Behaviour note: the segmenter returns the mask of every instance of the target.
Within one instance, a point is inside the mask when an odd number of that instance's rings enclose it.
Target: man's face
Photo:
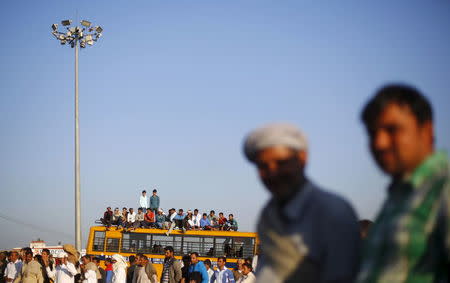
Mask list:
[[[181,210],[180,209],[178,214],[180,215],[183,215],[183,211]]]
[[[283,146],[273,146],[259,151],[256,157],[255,164],[257,166],[260,177],[265,186],[272,194],[275,198],[283,201],[290,197],[298,188],[304,178],[304,169],[306,162],[306,151],[295,151]]]
[[[191,254],[191,262],[192,264],[196,264],[198,261],[198,259],[196,255],[195,254]]]
[[[207,219],[207,216],[205,215],[203,215],[203,219]]]
[[[242,269],[242,273],[245,275],[248,275],[251,271],[247,266],[243,265]]]
[[[43,260],[45,260],[45,261],[49,259],[49,254],[45,251],[44,250],[41,254]]]
[[[146,192],[144,192],[143,191],[142,196],[146,196]]]
[[[27,263],[31,261],[32,261],[33,257],[33,255],[31,254],[26,254],[25,256],[25,260]]]
[[[233,216],[231,215],[229,215],[229,220],[233,220]]]
[[[157,192],[153,192],[153,196],[156,196]]]
[[[82,259],[81,260],[84,265],[85,265],[89,262],[87,258],[86,257],[82,257]]]
[[[225,261],[224,260],[220,258],[219,260],[218,258],[217,264],[220,269],[222,269],[225,265]]]
[[[18,258],[18,253],[14,252],[15,253],[11,253],[10,257],[12,262],[15,262]]]
[[[219,217],[222,218],[225,216],[221,213],[219,213]]]
[[[409,107],[391,103],[383,111],[370,129],[368,129],[370,142],[370,147],[373,157],[380,168],[386,173],[395,178],[400,178],[413,171],[428,155],[433,143],[433,127],[431,122],[425,122],[421,126],[409,108]]]
[[[194,213],[195,217],[196,216],[198,215],[198,211],[195,210]]]
[[[133,208],[130,208],[129,210],[132,215],[134,211]]]
[[[169,250],[165,250],[165,257],[168,258],[172,258],[173,257],[173,253]]]

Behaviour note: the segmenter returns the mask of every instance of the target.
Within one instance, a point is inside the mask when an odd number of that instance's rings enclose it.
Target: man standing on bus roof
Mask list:
[[[165,257],[164,261],[162,274],[161,279],[161,283],[176,283],[180,282],[181,278],[182,278],[181,265],[179,261],[175,259],[174,254],[174,250],[172,246],[168,246],[164,248],[165,253]]]
[[[153,211],[155,215],[156,215],[160,205],[160,199],[158,195],[157,196],[157,191],[158,190],[154,189],[150,198],[150,205],[149,209]]]
[[[142,209],[145,214],[148,207],[148,198],[146,192],[146,190],[143,190],[139,200],[139,205],[141,209],[142,207]]]
[[[308,144],[305,136],[295,125],[284,124],[271,124],[255,130],[246,137],[244,144],[244,152],[247,159],[257,167],[261,181],[271,193],[272,197],[263,209],[259,219],[258,228],[261,245],[261,254],[257,274],[258,282],[296,282],[302,277],[302,282],[321,283],[329,282],[338,283],[345,283],[352,282],[358,269],[359,250],[360,242],[356,215],[350,204],[339,196],[323,190],[309,180],[305,175],[308,153]]]
[[[406,283],[413,282],[448,282],[450,262],[450,163],[446,152],[435,151],[435,140],[432,107],[427,98],[416,89],[405,85],[389,85],[380,89],[365,107],[362,113],[362,119],[366,127],[369,139],[369,146],[373,157],[380,169],[392,178],[387,193],[387,198],[375,222],[369,231],[360,272],[357,281],[361,283],[372,282]]]

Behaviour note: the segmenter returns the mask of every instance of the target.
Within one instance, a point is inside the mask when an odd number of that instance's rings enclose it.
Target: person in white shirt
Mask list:
[[[127,219],[126,230],[128,230],[134,227],[134,225],[136,218],[136,213],[133,208],[129,208],[129,212],[127,216]]]
[[[8,282],[13,282],[21,272],[22,266],[22,261],[19,260],[19,255],[17,251],[11,251],[9,257],[9,262],[6,267],[5,272],[5,281]]]
[[[224,257],[219,257],[217,260],[217,268],[212,276],[210,280],[211,283],[215,282],[218,283],[234,283],[235,281],[232,271],[225,267],[226,262],[226,258]]]
[[[113,272],[112,283],[126,283],[126,272],[127,264],[125,260],[122,256],[118,254],[114,254],[112,257],[113,267]]]
[[[205,259],[207,260],[204,260],[204,264],[207,270],[208,276],[208,282],[210,282],[211,278],[214,273],[214,270],[212,268],[212,264],[210,260],[209,259]]]
[[[256,278],[253,272],[252,271],[252,265],[248,263],[244,263],[242,266],[242,275],[237,282],[238,283],[254,283],[256,280]]]
[[[139,200],[139,205],[141,209],[142,207],[143,212],[146,213],[146,209],[148,208],[148,198],[146,194],[146,192],[147,191],[143,190]]]
[[[74,283],[74,279],[76,274],[78,274],[78,272],[74,264],[70,262],[67,260],[68,256],[69,255],[65,252],[60,252],[57,257],[61,260],[60,261],[56,267],[56,279],[55,283]]]
[[[201,229],[200,222],[200,221],[202,217],[200,213],[199,215],[199,210],[197,209],[195,209],[193,214],[192,217],[193,227],[191,227],[195,230],[197,230]]]
[[[81,259],[82,263],[81,268],[81,272],[83,281],[81,282],[86,283],[97,283],[97,279],[96,270],[91,267],[96,265],[89,264],[91,263],[91,261],[87,256],[83,256]]]

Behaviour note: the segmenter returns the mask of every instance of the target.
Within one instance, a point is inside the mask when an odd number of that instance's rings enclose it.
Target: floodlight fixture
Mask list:
[[[90,27],[91,26],[91,22],[90,22],[86,20],[82,20],[80,23],[84,26],[86,27]]]
[[[72,20],[64,20],[60,22],[63,24],[61,25],[65,26],[69,26],[72,22]]]
[[[52,27],[53,31],[56,31],[58,27],[58,24],[53,24]]]

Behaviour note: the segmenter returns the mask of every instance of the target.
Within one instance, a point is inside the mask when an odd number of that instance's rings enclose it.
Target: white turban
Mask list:
[[[119,254],[114,254],[111,258],[117,262],[113,264],[113,269],[116,270],[120,268],[127,268],[127,263],[123,256],[122,256]]]
[[[57,254],[57,258],[61,258],[68,257],[68,254],[66,252],[62,251]]]
[[[249,161],[254,162],[257,153],[261,150],[274,146],[285,146],[292,149],[297,150],[307,151],[308,147],[306,137],[301,130],[292,124],[284,123],[278,123],[274,124],[270,124],[254,130],[246,138],[244,142],[244,153]]]

